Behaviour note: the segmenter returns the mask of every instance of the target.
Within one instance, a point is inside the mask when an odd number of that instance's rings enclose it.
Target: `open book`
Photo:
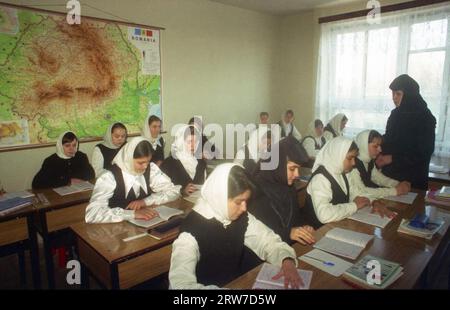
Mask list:
[[[280,267],[266,263],[264,263],[258,275],[252,288],[255,289],[269,289],[273,290],[278,289],[276,290],[284,289],[284,276],[276,280],[271,279],[280,272]],[[311,281],[312,275],[312,271],[298,269],[298,273],[302,280],[305,286],[298,288],[301,289],[309,289]]]
[[[146,228],[149,228],[163,222],[168,221],[171,217],[183,214],[185,213],[181,210],[172,208],[164,206],[159,206],[154,208],[154,210],[158,212],[159,216],[149,220],[145,220],[133,219],[129,220],[129,222],[138,226]]]
[[[371,207],[365,207],[361,209],[360,209],[348,218],[359,222],[360,222],[375,226],[378,227],[383,228],[393,219],[386,216],[382,217],[377,213],[371,213]]]
[[[413,204],[414,201],[417,196],[417,193],[411,192],[408,193],[403,195],[397,196],[388,196],[383,198],[383,199],[398,202],[408,204]]]
[[[94,185],[87,181],[84,182],[76,183],[75,183],[71,185],[56,188],[52,189],[59,194],[61,196],[63,196],[75,193],[86,191],[93,190],[94,186]]]
[[[334,228],[327,232],[324,237],[319,240],[314,246],[314,247],[330,253],[342,256],[348,258],[352,259],[356,259],[366,246],[373,238],[373,235],[370,235],[340,228]]]

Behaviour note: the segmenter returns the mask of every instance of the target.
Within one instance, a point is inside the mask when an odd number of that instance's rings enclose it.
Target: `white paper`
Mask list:
[[[383,198],[383,199],[398,202],[408,204],[413,204],[414,201],[417,196],[417,193],[411,192],[408,193],[400,196],[388,196]]]
[[[258,275],[252,288],[255,289],[284,289],[284,278],[282,277],[276,280],[271,279],[280,272],[280,267],[266,263],[264,263]],[[302,280],[305,285],[298,289],[309,289],[312,277],[313,272],[311,271],[298,269],[298,273]]]
[[[94,185],[87,181],[83,182],[77,183],[67,186],[65,186],[52,189],[59,194],[61,196],[63,196],[75,193],[91,190],[94,188]]]
[[[353,264],[335,256],[327,253],[323,251],[317,249],[313,249],[313,250],[309,252],[304,255],[299,257],[300,260],[305,262],[315,267],[336,277],[341,276],[346,270],[350,268]],[[322,261],[330,262],[334,263],[334,266],[325,265]],[[312,257],[321,260],[319,261],[308,257]]]
[[[365,207],[361,209],[360,209],[348,218],[359,222],[360,222],[372,225],[378,227],[383,228],[393,219],[386,216],[382,217],[377,213],[371,213],[371,207]]]
[[[172,208],[164,206],[159,206],[154,208],[154,210],[158,212],[159,216],[149,220],[131,219],[129,222],[136,225],[141,227],[148,228],[156,225],[165,221],[168,221],[172,216],[179,215],[185,213],[181,210]]]

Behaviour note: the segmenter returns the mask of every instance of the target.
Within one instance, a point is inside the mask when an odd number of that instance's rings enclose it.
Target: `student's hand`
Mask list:
[[[357,209],[360,209],[368,205],[370,205],[370,200],[366,197],[357,196],[353,201],[357,206]]]
[[[281,268],[279,273],[271,279],[276,280],[282,277],[284,277],[284,284],[285,288],[294,288],[298,289],[300,286],[304,287],[304,283],[303,281],[299,275],[294,262],[292,258],[288,258],[283,260]]]
[[[397,195],[401,195],[406,194],[410,191],[410,183],[405,181],[401,182],[396,186]]]
[[[149,220],[158,216],[159,216],[158,212],[152,208],[141,208],[143,209],[135,210],[134,214],[135,218],[135,219],[148,220]]]
[[[126,209],[133,210],[138,210],[146,206],[144,200],[137,200],[130,202],[126,208]]]
[[[381,168],[392,163],[392,155],[379,155],[376,160],[375,162],[378,168]]]
[[[70,183],[71,184],[75,184],[80,183],[85,181],[80,179],[75,178],[71,178]]]
[[[186,195],[189,195],[196,191],[197,191],[197,189],[195,185],[191,183],[187,184],[184,190],[184,194]]]
[[[296,227],[292,228],[290,234],[290,238],[291,240],[296,241],[303,245],[315,243],[315,239],[313,234],[314,230],[311,226],[307,226],[300,227]]]
[[[371,213],[377,213],[383,218],[385,216],[389,218],[394,218],[397,214],[397,213],[390,210],[381,202],[379,201],[374,201],[372,207]]]

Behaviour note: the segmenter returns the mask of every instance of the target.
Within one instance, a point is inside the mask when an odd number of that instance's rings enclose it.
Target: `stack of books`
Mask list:
[[[444,219],[435,219],[431,220],[426,217],[421,223],[414,219],[411,220],[403,219],[398,229],[398,232],[415,236],[423,238],[430,240],[442,227],[445,223]]]
[[[9,213],[16,211],[33,203],[33,198],[31,197],[25,197],[27,198],[19,197],[12,197],[14,198],[5,199],[0,201],[0,216],[3,216]]]
[[[366,255],[346,271],[343,275],[343,279],[351,284],[361,288],[376,289],[385,289],[391,285],[399,278],[403,275],[403,268],[400,264],[386,260],[370,255]],[[372,267],[374,262],[379,264],[380,268],[378,269],[379,273],[377,275],[377,268]],[[379,285],[374,279],[379,276]],[[370,261],[373,264],[369,264]]]

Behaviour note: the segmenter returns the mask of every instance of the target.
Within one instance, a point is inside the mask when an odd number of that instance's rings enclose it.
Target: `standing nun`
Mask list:
[[[324,129],[324,131],[323,135],[325,139],[327,142],[336,137],[339,137],[343,135],[343,130],[345,127],[347,123],[348,119],[344,114],[340,113],[334,116],[328,123]]]
[[[181,233],[172,245],[172,254],[169,275],[170,286],[174,289],[184,289],[217,288],[225,285],[240,276],[242,260],[246,247],[263,259],[282,268],[276,278],[284,276],[285,286],[298,287],[303,284],[296,269],[296,252],[279,238],[274,232],[246,211],[247,202],[251,196],[252,185],[247,177],[243,168],[235,164],[228,163],[217,166],[206,181],[201,191],[201,197],[184,221],[181,227]]]
[[[155,115],[149,115],[146,120],[144,124],[144,128],[142,134],[142,136],[146,138],[150,141],[153,151],[152,162],[159,166],[161,165],[164,159],[164,150],[165,142],[161,134],[161,130],[162,122],[160,118]]]
[[[85,220],[88,223],[106,223],[119,222],[132,219],[142,219],[147,220],[157,216],[156,212],[150,208],[144,207],[163,204],[177,199],[180,194],[180,187],[173,184],[170,180],[151,160],[153,150],[148,140],[141,137],[135,137],[125,144],[120,150],[113,161],[113,165],[110,170],[100,175],[96,182],[90,201],[86,209]]]
[[[92,156],[92,165],[94,169],[97,178],[104,170],[109,170],[112,166],[112,161],[122,146],[126,143],[127,135],[127,131],[126,126],[119,122],[117,122],[110,125],[107,130],[104,136],[103,142],[96,145],[94,148]]]
[[[79,144],[76,135],[70,131],[66,131],[59,136],[56,145],[56,153],[46,158],[43,163],[41,168],[34,178],[32,184],[33,189],[39,189],[59,187],[90,180],[95,178],[95,173],[85,153],[78,150]]]
[[[429,165],[431,157],[434,151],[436,119],[428,108],[426,103],[420,94],[420,88],[418,83],[408,75],[404,74],[394,79],[390,86],[393,96],[393,100],[396,107],[391,113],[388,119],[382,146],[383,155],[379,156],[376,162],[386,176],[397,180],[410,182],[413,188],[424,190],[428,190],[428,181]]]

